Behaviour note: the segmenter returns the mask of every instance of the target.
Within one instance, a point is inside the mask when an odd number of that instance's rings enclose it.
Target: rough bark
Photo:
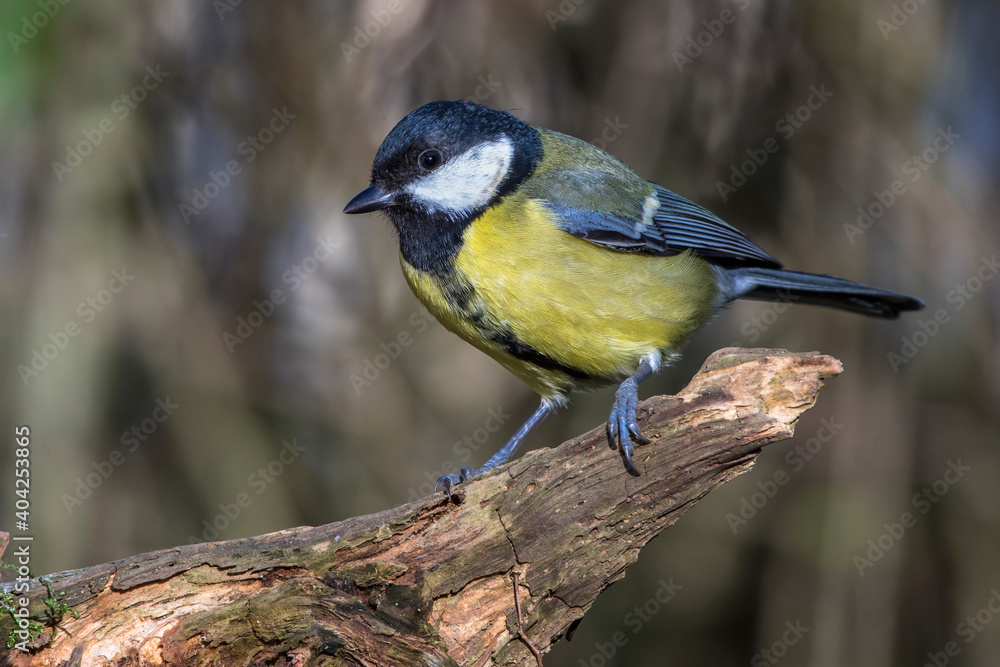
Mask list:
[[[603,425],[554,449],[533,450],[512,464],[458,487],[457,503],[436,495],[393,509],[324,526],[296,528],[252,538],[176,547],[49,577],[55,592],[81,616],[63,615],[54,628],[44,600],[50,594],[38,580],[32,580],[30,609],[38,621],[50,624],[29,653],[5,651],[0,665],[58,664],[333,665],[535,665],[537,660],[519,634],[513,586],[517,578],[523,634],[543,653],[580,620],[603,590],[621,577],[648,541],[714,488],[751,468],[762,446],[791,436],[798,416],[814,404],[822,379],[841,372],[838,360],[814,353],[728,348],[715,353],[678,396],[658,396],[640,404],[640,426],[653,443],[635,450],[642,477],[627,476],[616,453],[608,449]],[[0,621],[3,638],[13,629],[10,614]]]

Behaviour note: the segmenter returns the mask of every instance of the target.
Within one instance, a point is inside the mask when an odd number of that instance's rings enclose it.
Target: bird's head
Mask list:
[[[456,221],[469,219],[512,190],[533,170],[541,152],[540,140],[537,130],[508,113],[465,101],[436,101],[424,105],[411,112],[392,129],[378,149],[372,168],[371,185],[348,203],[343,212],[350,214],[384,210],[398,228],[413,216],[445,218]]]

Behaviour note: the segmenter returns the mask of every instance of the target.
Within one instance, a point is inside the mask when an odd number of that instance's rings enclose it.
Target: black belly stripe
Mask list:
[[[443,286],[442,293],[446,300],[457,310],[465,312],[469,311],[475,291],[471,284],[464,280],[459,279],[453,272],[453,267],[449,265],[448,272],[449,280]]]
[[[562,363],[517,339],[510,330],[490,329],[480,328],[490,339],[498,344],[507,352],[516,358],[547,370],[559,372],[578,380],[603,383],[612,383],[610,379],[604,377],[592,375]]]

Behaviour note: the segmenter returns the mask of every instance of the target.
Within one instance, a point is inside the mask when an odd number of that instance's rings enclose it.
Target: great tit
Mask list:
[[[888,319],[924,306],[918,299],[831,276],[789,271],[745,235],[704,208],[645,179],[608,153],[579,139],[525,123],[509,113],[466,101],[435,101],[413,110],[390,131],[375,155],[370,184],[343,209],[348,215],[383,210],[398,234],[402,270],[410,288],[444,326],[497,361],[541,395],[541,405],[501,449],[480,468],[443,476],[437,483],[450,497],[453,486],[506,462],[530,432],[550,414],[567,403],[570,391],[619,384],[606,428],[609,446],[619,451],[628,474],[640,475],[632,460],[635,442],[648,444],[636,423],[637,385],[676,356],[686,340],[724,306],[737,298],[821,305]]]

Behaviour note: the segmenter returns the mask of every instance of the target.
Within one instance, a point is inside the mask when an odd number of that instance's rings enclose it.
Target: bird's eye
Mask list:
[[[430,170],[434,169],[442,163],[443,159],[441,153],[436,149],[429,149],[422,152],[418,157],[418,163],[422,168]]]

